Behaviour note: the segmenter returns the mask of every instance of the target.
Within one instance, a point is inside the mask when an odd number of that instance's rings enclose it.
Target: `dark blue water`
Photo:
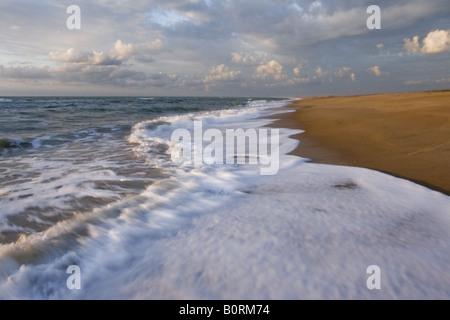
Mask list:
[[[112,127],[118,128],[122,132],[126,134],[135,123],[164,115],[182,114],[196,112],[233,108],[244,105],[249,100],[245,98],[171,98],[167,97],[147,98],[126,97],[122,98],[112,97],[89,98],[29,97],[18,98],[0,98],[0,154],[4,153],[5,149],[26,149],[37,145],[35,139],[41,137],[45,137],[44,141],[38,141],[39,144],[50,145],[69,139],[75,138],[82,132],[89,134],[88,129],[93,133],[100,133]]]

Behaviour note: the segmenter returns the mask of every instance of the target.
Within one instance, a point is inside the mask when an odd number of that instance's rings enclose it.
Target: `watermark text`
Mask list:
[[[72,265],[67,268],[66,272],[67,274],[71,274],[68,278],[66,282],[66,285],[69,290],[81,290],[81,270],[79,266],[75,265]]]
[[[81,10],[79,6],[77,5],[71,5],[66,9],[67,14],[70,14],[66,21],[66,25],[69,30],[80,30],[81,28]]]
[[[270,129],[262,128],[257,130],[255,129],[227,129],[224,134],[220,129],[213,129],[203,130],[203,125],[201,121],[195,121],[193,136],[188,129],[178,129],[173,132],[171,139],[172,142],[176,143],[172,150],[172,162],[177,165],[186,164],[193,164],[198,165],[205,164],[209,165],[218,164],[223,164],[232,165],[236,164],[243,165],[247,164],[252,165],[261,165],[260,170],[261,175],[276,175],[279,170],[280,155],[279,150],[279,129]]]

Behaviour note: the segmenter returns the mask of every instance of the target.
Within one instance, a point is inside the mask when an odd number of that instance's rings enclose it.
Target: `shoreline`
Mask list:
[[[286,107],[296,111],[274,116],[277,120],[270,126],[304,130],[305,132],[291,137],[300,141],[299,147],[289,154],[306,158],[315,163],[359,167],[375,170],[408,180],[450,196],[450,171],[447,166],[450,155],[450,92],[418,92],[354,96],[324,97],[313,97],[295,101]]]

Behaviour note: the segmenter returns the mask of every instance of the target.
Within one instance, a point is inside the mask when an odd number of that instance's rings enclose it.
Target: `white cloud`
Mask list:
[[[246,54],[232,53],[232,61],[235,63],[241,64],[252,65],[257,64],[259,59],[250,55],[251,54]]]
[[[211,69],[208,75],[203,80],[205,83],[217,81],[221,81],[234,80],[238,77],[241,72],[240,71],[236,71],[230,70],[226,65],[222,64],[211,68]]]
[[[292,70],[294,74],[296,77],[300,76],[302,68],[302,65],[301,64],[297,65],[297,66],[292,69],[294,70]]]
[[[120,39],[116,41],[116,42],[113,50],[116,52],[117,56],[118,59],[122,60],[134,54],[136,50],[136,47],[131,44],[124,44]]]
[[[367,69],[368,72],[373,74],[377,77],[380,77],[384,75],[388,75],[389,73],[381,71],[380,67],[378,66],[374,66]]]
[[[102,52],[93,51],[92,53],[84,53],[78,52],[73,48],[71,48],[66,51],[61,53],[50,52],[49,57],[51,61],[66,63],[76,64],[95,65],[119,65],[123,62],[116,57],[111,56]]]
[[[350,80],[354,82],[356,81],[356,77],[355,74],[351,72],[351,68],[349,67],[343,67],[335,73],[335,78],[341,79],[345,79]]]
[[[254,77],[258,79],[267,80],[271,79],[276,80],[282,80],[286,78],[286,75],[283,69],[283,66],[278,62],[274,60],[273,60],[266,62],[262,62],[257,68],[255,72]]]
[[[302,64],[298,64],[297,66],[292,69],[294,76],[294,77],[289,79],[286,81],[286,85],[290,86],[294,86],[300,84],[305,84],[310,82],[312,80],[308,77],[302,76]]]
[[[120,65],[125,61],[134,58],[139,61],[147,62],[152,61],[151,53],[162,49],[163,45],[161,40],[157,39],[153,41],[139,44],[129,44],[123,43],[119,38],[116,42],[113,48],[107,53],[102,51],[84,52],[78,52],[73,47],[64,52],[50,52],[48,58],[52,61],[64,63],[94,65]]]
[[[76,63],[80,63],[86,61],[88,58],[84,55],[82,53],[76,52],[74,48],[71,48],[66,51],[61,53],[50,52],[49,57],[50,60],[58,62]]]
[[[82,15],[82,30],[70,33],[65,26],[65,8],[56,0],[45,1],[45,6],[26,0],[23,6],[17,6],[17,1],[3,0],[0,24],[2,31],[1,64],[16,68],[3,70],[2,84],[9,81],[5,74],[16,77],[29,75],[31,79],[50,76],[57,81],[62,79],[60,87],[75,90],[92,89],[92,83],[98,83],[97,87],[128,84],[159,86],[166,83],[186,82],[185,90],[157,92],[163,94],[202,94],[204,85],[222,85],[220,94],[281,95],[297,94],[298,87],[306,94],[329,94],[363,77],[383,79],[375,89],[365,82],[361,83],[360,91],[404,89],[404,80],[449,78],[443,65],[447,54],[431,55],[449,50],[448,37],[450,27],[436,27],[450,15],[448,0],[415,0],[412,6],[409,0],[381,1],[383,30],[390,32],[370,32],[366,26],[366,9],[371,1],[291,0],[270,1],[252,0],[228,0],[224,1],[206,0],[134,1],[132,6],[127,0],[80,1],[81,8],[88,6]],[[423,64],[421,68],[410,67],[412,60],[404,59],[406,51],[419,55]],[[166,76],[159,76],[160,71],[167,75],[179,74],[181,78],[177,82]],[[26,62],[35,68],[18,67],[20,62]],[[48,70],[37,68],[42,63],[50,65]],[[418,31],[404,35],[408,27]],[[389,71],[392,76],[384,80],[385,71]],[[370,33],[370,37],[354,36]],[[273,91],[265,89],[272,84]],[[372,67],[369,75],[365,69]],[[247,88],[239,91],[240,85]]]
[[[430,54],[441,53],[450,50],[450,30],[437,30],[430,32],[427,36],[423,41],[422,52]]]
[[[204,77],[202,81],[205,85],[205,91],[209,91],[211,87],[218,86],[219,82],[226,81],[233,81],[237,79],[241,73],[241,71],[235,71],[230,69],[230,68],[223,64],[219,65],[211,68],[208,74]]]
[[[380,77],[381,75],[382,74],[380,69],[379,66],[375,66],[370,68],[369,67],[368,72],[369,72],[374,74],[375,76]]]
[[[113,56],[120,60],[124,60],[133,58],[141,62],[153,62],[153,54],[158,51],[162,50],[163,46],[163,42],[159,39],[155,39],[154,41],[137,44],[124,44],[121,40],[117,40],[114,49],[109,53]]]
[[[415,36],[411,39],[404,38],[404,49],[409,53],[418,53],[420,50],[419,36]]]
[[[159,39],[155,39],[154,41],[148,42],[142,44],[141,47],[152,51],[158,51],[162,49],[163,47],[163,42]]]
[[[405,38],[404,41],[404,49],[409,53],[416,53],[435,54],[450,51],[450,30],[436,30],[429,33],[423,40],[422,47],[419,40],[419,36],[415,36],[411,39]]]
[[[122,60],[118,57],[114,57],[110,55],[103,52],[101,52],[93,51],[92,55],[91,56],[90,55],[87,64],[94,65],[107,65],[109,66],[118,65],[122,64]]]
[[[351,75],[351,68],[347,67],[342,67],[340,70],[335,73],[335,77],[337,78],[344,79],[350,79]]]
[[[136,58],[136,60],[143,61],[152,61],[151,54],[162,49],[163,45],[162,41],[159,39],[154,40],[154,41],[137,44],[124,44],[119,38],[116,42],[113,50],[110,51],[110,55],[115,58],[119,60],[124,60],[132,58]]]
[[[318,77],[322,77],[323,75],[323,71],[321,67],[318,67],[315,72],[316,76]]]

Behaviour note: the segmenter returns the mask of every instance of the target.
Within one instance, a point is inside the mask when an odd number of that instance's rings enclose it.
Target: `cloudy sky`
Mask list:
[[[117,0],[0,0],[0,96],[19,95],[186,95],[209,96],[284,96],[355,94],[400,91],[413,91],[450,88],[450,1],[446,0],[329,0],[315,1],[293,0]],[[375,4],[381,8],[381,30],[369,30],[367,7]],[[66,20],[73,21],[66,8],[76,4],[81,10],[81,29],[69,30]]]

